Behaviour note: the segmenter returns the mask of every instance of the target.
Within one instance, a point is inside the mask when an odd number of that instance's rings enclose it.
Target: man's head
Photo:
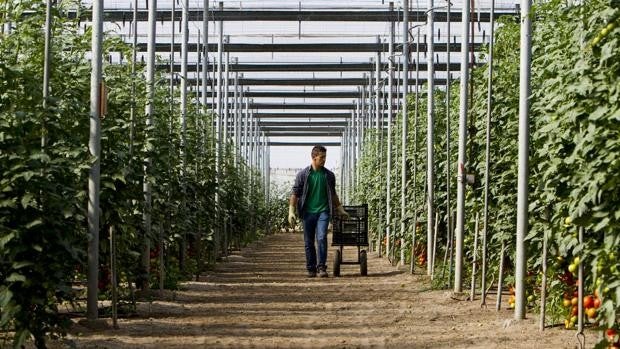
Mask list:
[[[326,159],[326,149],[325,147],[320,145],[315,145],[317,146],[314,146],[311,153],[312,161],[312,165],[313,169],[320,169],[324,167]]]

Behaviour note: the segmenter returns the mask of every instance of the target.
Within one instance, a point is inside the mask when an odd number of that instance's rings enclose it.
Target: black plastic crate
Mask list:
[[[362,205],[354,206],[343,206],[345,210],[350,215],[350,219],[343,219],[339,216],[335,216],[333,220],[333,224],[332,245],[351,246],[368,246],[368,207],[367,203]]]

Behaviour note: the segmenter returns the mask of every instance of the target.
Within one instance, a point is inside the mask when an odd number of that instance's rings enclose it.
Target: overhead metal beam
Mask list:
[[[355,109],[355,104],[350,102],[346,103],[319,103],[321,104],[315,103],[249,103],[249,109],[257,110],[274,109],[298,109],[321,110],[350,110]],[[213,109],[215,108],[215,104],[207,103],[207,107]],[[234,104],[229,104],[228,107],[232,109],[234,106]],[[396,106],[393,106],[393,109],[396,110]]]
[[[304,127],[311,128],[309,127],[324,126],[332,126],[341,128],[347,126],[348,122],[345,120],[316,120],[315,122],[307,121],[300,122],[292,121],[259,121],[258,123],[259,127],[269,128],[286,127],[291,127],[295,128]]]
[[[313,126],[300,127],[288,126],[260,126],[261,131],[266,132],[282,132],[289,133],[300,132],[305,133],[328,132],[342,132],[346,126],[318,126]]]
[[[238,79],[239,85],[246,86],[360,86],[368,83],[370,79],[358,78],[311,78],[293,79],[289,78],[271,79],[260,79],[243,78]],[[435,85],[446,85],[446,79],[435,78],[434,81]],[[196,78],[189,78],[187,83],[193,86],[196,85]],[[426,83],[427,79],[421,77],[418,81],[419,85],[422,85]],[[408,82],[411,85],[415,85],[416,81],[415,79],[409,79]],[[402,79],[395,79],[395,83],[402,83]],[[179,79],[176,79],[175,83],[179,83]],[[370,82],[374,85],[374,78]],[[209,79],[208,84],[213,83]]]
[[[341,146],[341,142],[306,142],[302,141],[298,142],[285,142],[271,141],[267,143],[270,146],[313,146],[318,144],[322,145],[326,147],[339,146]]]
[[[279,113],[262,113],[254,113],[252,117],[259,118],[266,118],[297,119],[320,119],[333,118],[348,119],[352,116],[350,112],[344,113],[285,113],[287,112]]]
[[[215,10],[210,10],[209,17],[215,21],[293,21],[297,22],[304,21],[312,22],[317,21],[362,22],[401,22],[403,17],[403,11],[376,10],[341,11],[333,10],[259,10],[254,9],[236,10]],[[125,22],[131,21],[133,9],[108,9],[103,13],[104,21]],[[425,11],[408,11],[410,22],[425,22],[427,15]],[[189,9],[189,21],[202,21],[204,12],[202,8]],[[490,22],[490,12],[479,12],[473,14],[472,19],[477,22]],[[157,10],[157,21],[169,21],[172,15],[170,10]],[[434,22],[447,22],[448,17],[447,12],[438,12],[434,11]],[[495,17],[509,16],[516,17],[518,12],[511,10],[495,13]],[[138,10],[137,21],[146,21],[148,16],[146,10]],[[461,13],[453,12],[450,15],[450,22],[461,22]],[[90,20],[92,16],[91,11],[83,11],[81,15],[82,20]],[[68,11],[67,16],[72,19],[77,17],[77,11]],[[177,11],[174,18],[179,21],[182,15]]]
[[[318,131],[282,131],[268,130],[263,133],[268,137],[304,137],[342,137],[342,131],[338,132],[339,131],[328,131],[330,130],[322,131],[324,130]]]
[[[346,98],[350,99],[359,97],[359,92],[353,90],[349,91],[334,91],[330,92],[308,91],[259,91],[250,91],[243,92],[246,98]],[[215,94],[210,91],[207,92],[207,97],[211,98]],[[234,92],[229,92],[229,97],[233,97]]]
[[[223,44],[223,52],[330,52],[387,52],[388,48],[388,44],[384,43],[304,43],[260,44],[235,43]],[[156,44],[156,52],[170,52],[171,46],[173,46],[175,52],[181,52],[181,44],[177,43],[173,45],[164,42]],[[427,52],[427,44],[422,43],[410,45],[410,51],[414,51]],[[447,52],[448,43],[435,43],[433,46],[435,52]],[[191,52],[196,52],[202,49],[203,44],[189,43],[187,49]],[[450,52],[461,50],[461,43],[450,43]],[[478,51],[483,47],[483,43],[474,43],[470,45],[470,50],[474,51]],[[146,52],[146,43],[138,43],[137,50],[141,52]],[[208,44],[208,48],[209,52],[217,51],[217,44]],[[394,47],[394,52],[402,52],[402,45],[398,45]]]
[[[376,67],[372,64],[368,63],[311,63],[307,64],[303,63],[281,63],[277,64],[261,63],[251,63],[245,64],[242,63],[238,64],[231,64],[228,69],[232,72],[367,72]],[[443,63],[434,63],[435,71],[447,71],[447,64]],[[450,71],[460,71],[460,63],[450,63]],[[170,71],[170,64],[159,64],[158,69],[162,71]],[[188,64],[188,72],[195,72],[197,68],[196,62]],[[421,72],[427,70],[427,63],[420,63],[418,66]],[[172,67],[174,72],[180,72],[180,64],[176,64]],[[381,67],[382,71],[387,71],[389,65],[382,62]],[[214,65],[210,64],[206,66],[209,71],[213,71]],[[410,64],[409,71],[415,71],[415,64]],[[484,63],[477,63],[476,66],[482,66]]]

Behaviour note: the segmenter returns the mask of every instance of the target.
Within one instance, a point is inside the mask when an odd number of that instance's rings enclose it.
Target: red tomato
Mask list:
[[[589,296],[584,297],[583,304],[584,308],[589,308],[593,307],[594,303],[594,299],[592,295],[587,295]]]
[[[610,328],[606,330],[606,334],[609,341],[612,342],[614,341],[614,337],[617,335],[617,331],[615,329],[611,328]]]
[[[599,308],[601,304],[601,300],[599,298],[595,298],[593,302],[593,307],[597,309]]]

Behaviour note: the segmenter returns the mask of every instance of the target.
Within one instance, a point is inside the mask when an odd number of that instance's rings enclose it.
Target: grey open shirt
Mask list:
[[[292,192],[298,199],[297,206],[297,210],[300,216],[303,217],[303,210],[307,199],[308,189],[307,180],[312,168],[310,165],[297,173],[293,187]],[[328,189],[328,204],[330,211],[330,217],[333,217],[333,198],[336,194],[335,187],[335,182],[336,182],[334,173],[326,168],[323,168],[325,172]]]

